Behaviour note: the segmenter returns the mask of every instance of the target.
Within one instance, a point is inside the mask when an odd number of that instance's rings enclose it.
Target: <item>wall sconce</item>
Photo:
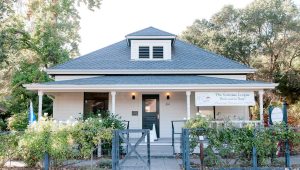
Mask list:
[[[132,100],[135,100],[135,93],[132,93]]]
[[[166,99],[169,100],[170,98],[170,94],[168,93],[166,93]]]

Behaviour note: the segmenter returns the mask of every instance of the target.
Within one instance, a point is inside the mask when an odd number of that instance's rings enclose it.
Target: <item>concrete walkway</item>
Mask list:
[[[153,170],[181,170],[178,160],[175,159],[175,157],[173,158],[168,157],[164,158],[151,158],[151,165],[150,169]],[[147,168],[144,163],[139,160],[135,159],[136,158],[132,158],[128,160],[126,160],[126,161],[121,167],[122,170],[142,170],[147,169]]]

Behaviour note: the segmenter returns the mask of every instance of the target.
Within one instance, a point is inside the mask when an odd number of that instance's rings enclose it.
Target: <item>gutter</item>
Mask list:
[[[123,75],[128,74],[175,74],[244,74],[255,73],[257,69],[188,69],[184,70],[180,69],[171,69],[165,70],[161,69],[149,70],[131,70],[127,69],[111,70],[99,70],[93,69],[95,70],[75,69],[47,69],[46,72],[50,75],[57,75],[62,74],[64,75],[69,74],[84,75],[88,74],[89,75],[93,75],[114,74],[119,74]]]
[[[165,90],[182,91],[191,90],[195,91],[200,90],[255,90],[270,89],[274,89],[279,84],[275,83],[270,83],[268,84],[183,84],[172,84],[150,85],[143,84],[121,85],[115,85],[111,84],[103,85],[54,85],[32,84],[27,84],[23,85],[27,90],[31,90],[33,91],[38,90],[51,92],[58,91],[82,91],[93,90],[97,91],[106,90],[120,90],[118,91],[127,90],[133,90],[137,91],[150,90]]]

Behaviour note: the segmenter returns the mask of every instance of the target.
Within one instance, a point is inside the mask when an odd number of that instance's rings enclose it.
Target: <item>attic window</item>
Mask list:
[[[149,58],[150,56],[150,50],[149,46],[140,46],[139,49],[139,58]]]
[[[163,46],[153,46],[153,58],[163,58],[164,53],[163,55],[164,52],[163,49]]]

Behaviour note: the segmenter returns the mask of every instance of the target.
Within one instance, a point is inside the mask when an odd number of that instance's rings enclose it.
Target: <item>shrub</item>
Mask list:
[[[294,144],[298,143],[300,142],[299,137],[293,130],[289,128],[287,129],[285,124],[278,124],[274,125],[270,128],[266,128],[256,129],[252,126],[248,126],[241,128],[232,127],[228,121],[228,125],[221,128],[210,128],[208,125],[208,121],[201,117],[197,117],[187,121],[185,127],[190,128],[191,151],[195,151],[194,150],[198,143],[198,136],[202,135],[207,137],[208,141],[208,145],[205,151],[207,155],[204,160],[206,165],[209,166],[225,167],[230,165],[229,163],[230,159],[236,160],[235,165],[238,161],[242,166],[246,166],[250,164],[252,153],[252,149],[254,146],[257,150],[258,161],[259,165],[266,165],[268,159],[277,151],[277,142],[283,142],[287,140]],[[204,128],[200,131],[199,128]],[[194,129],[198,127],[198,130]]]
[[[15,114],[9,118],[8,119],[8,129],[12,131],[21,131],[25,130],[28,124],[28,113],[26,112],[23,112]]]
[[[18,132],[10,132],[12,133],[6,132],[2,132],[0,135],[0,167],[2,167],[6,161],[14,157],[19,156],[15,154],[18,153],[18,142],[20,138],[22,135],[22,133]]]
[[[110,115],[103,119],[98,117],[88,118],[85,120],[76,121],[63,124],[51,119],[43,119],[30,125],[21,138],[18,143],[18,149],[20,150],[20,154],[23,159],[28,166],[32,167],[36,166],[37,163],[43,159],[45,152],[48,152],[51,159],[55,160],[57,164],[61,163],[65,160],[72,158],[89,158],[100,141],[106,141],[109,145],[107,146],[111,148],[112,136],[112,131],[115,129],[123,129],[124,126],[118,116],[114,115]]]

